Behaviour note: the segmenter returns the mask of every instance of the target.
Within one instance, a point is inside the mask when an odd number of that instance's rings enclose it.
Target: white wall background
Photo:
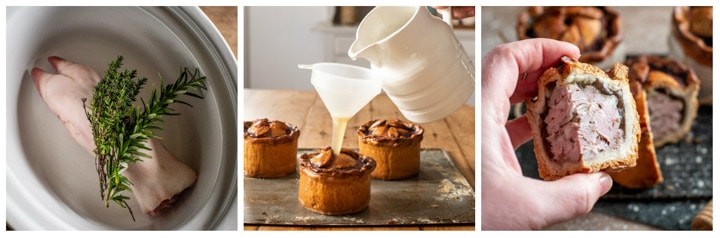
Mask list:
[[[333,14],[333,8],[322,6],[314,7],[310,6],[278,7],[245,7],[245,56],[244,65],[245,75],[244,84],[245,88],[274,89],[290,89],[313,90],[310,80],[310,71],[298,69],[297,64],[310,64],[323,61],[323,33],[310,30],[313,26],[323,21],[331,21]]]

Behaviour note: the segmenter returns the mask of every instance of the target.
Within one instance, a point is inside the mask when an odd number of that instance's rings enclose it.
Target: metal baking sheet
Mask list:
[[[281,178],[269,179],[244,178],[244,223],[251,225],[298,225],[345,226],[400,225],[414,225],[475,224],[475,194],[473,189],[452,162],[448,154],[443,149],[423,148],[421,152],[421,164],[419,174],[406,180],[392,181],[371,180],[371,199],[368,209],[356,214],[337,216],[328,216],[315,213],[302,207],[297,199],[298,191],[298,173]],[[298,157],[304,153],[316,151],[316,149],[299,149]]]

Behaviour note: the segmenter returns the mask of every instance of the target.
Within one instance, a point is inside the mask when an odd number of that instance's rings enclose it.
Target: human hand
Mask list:
[[[475,6],[452,6],[452,18],[457,19],[462,19],[475,16]],[[433,8],[437,9],[438,10],[443,10],[448,8],[448,6],[434,6]]]
[[[488,53],[482,60],[482,147],[482,230],[516,230],[539,229],[586,214],[590,211],[598,198],[608,192],[612,185],[612,180],[606,172],[587,174],[576,174],[554,181],[544,181],[523,176],[514,150],[532,137],[528,121],[524,115],[511,121],[507,120],[512,103],[517,103],[537,95],[537,80],[546,69],[556,64],[563,55],[576,59],[580,56],[579,48],[569,43],[548,39],[537,38],[499,45]]]

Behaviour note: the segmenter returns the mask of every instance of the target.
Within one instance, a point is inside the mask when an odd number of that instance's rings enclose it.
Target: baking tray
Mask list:
[[[656,186],[646,189],[631,189],[625,188],[615,183],[612,189],[598,201],[593,210],[607,214],[618,216],[656,226],[663,229],[679,230],[690,229],[690,223],[693,218],[713,196],[712,162],[713,158],[712,137],[712,106],[703,105],[699,107],[697,116],[690,131],[685,139],[675,144],[668,144],[656,149],[657,159],[661,169],[664,181]],[[539,178],[532,140],[516,150],[516,154],[521,165],[523,173],[527,177]]]
[[[298,173],[281,178],[271,179],[244,178],[244,223],[250,225],[297,225],[330,226],[419,225],[475,224],[475,194],[472,188],[453,163],[449,155],[443,149],[431,148],[422,148],[421,153],[421,160],[420,171],[417,175],[407,179],[398,181],[391,181],[371,180],[371,198],[368,209],[356,214],[337,216],[328,216],[315,213],[302,207],[297,199],[298,191]],[[298,157],[302,154],[316,151],[316,149],[298,149]]]

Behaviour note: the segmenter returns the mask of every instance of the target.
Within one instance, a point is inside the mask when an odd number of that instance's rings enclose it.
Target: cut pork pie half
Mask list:
[[[538,82],[538,97],[527,100],[527,116],[531,126],[533,136],[534,150],[538,164],[539,176],[545,180],[555,180],[565,176],[577,173],[588,173],[600,171],[616,171],[636,165],[640,132],[639,119],[635,103],[628,85],[628,67],[617,62],[607,73],[593,65],[579,62],[568,57],[562,57],[558,66],[550,68],[543,73]]]
[[[614,182],[624,187],[632,189],[639,189],[652,187],[664,181],[662,175],[659,163],[657,161],[657,157],[653,140],[653,134],[650,125],[650,117],[647,104],[647,95],[643,89],[640,81],[633,80],[631,75],[629,85],[635,101],[639,117],[641,133],[640,140],[638,146],[638,157],[635,167],[630,168],[615,172],[611,172],[610,174]]]

